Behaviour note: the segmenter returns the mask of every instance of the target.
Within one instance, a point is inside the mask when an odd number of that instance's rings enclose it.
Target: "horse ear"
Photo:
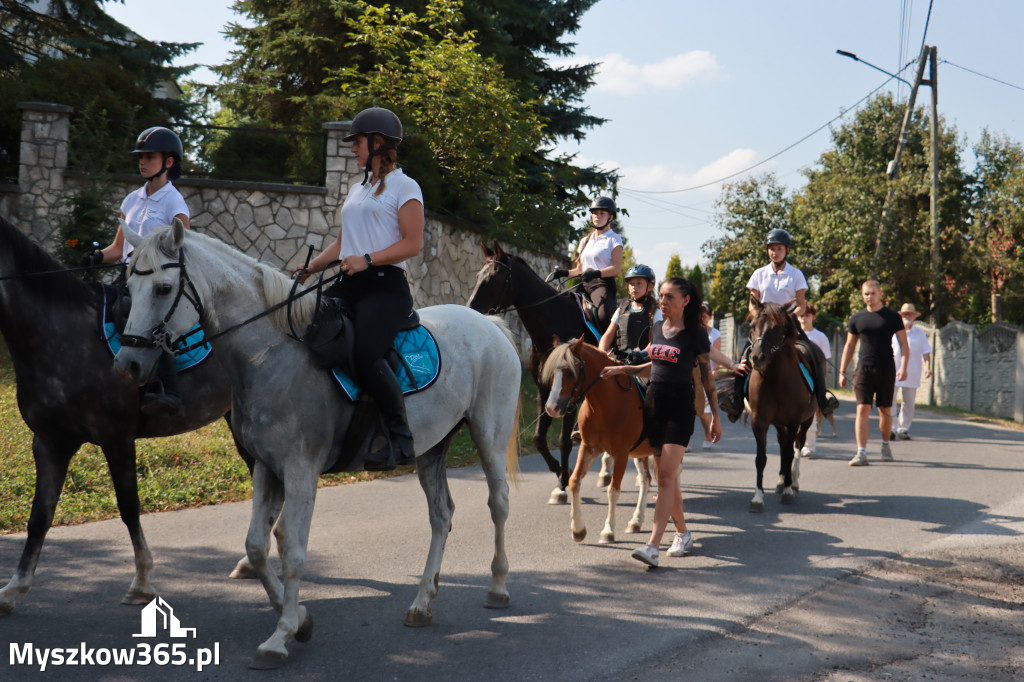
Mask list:
[[[579,351],[584,343],[583,336],[580,336],[578,339],[574,340],[572,346],[574,351]]]
[[[485,259],[490,258],[494,256],[494,252],[490,249],[488,247],[485,243],[481,244],[484,253]]]
[[[130,229],[124,219],[119,217],[118,221],[120,225],[122,233],[126,241],[134,248],[138,248],[143,238],[137,233]]]
[[[494,243],[494,252],[497,257],[500,258],[504,255],[504,253],[502,249],[498,243]]]
[[[563,343],[557,334],[553,334],[552,337],[553,346],[557,347]]]
[[[176,251],[183,244],[185,228],[183,223],[179,218],[175,217],[171,225],[174,242],[173,246]]]
[[[759,311],[763,308],[763,305],[759,298],[752,293],[750,293],[749,298],[750,306]]]

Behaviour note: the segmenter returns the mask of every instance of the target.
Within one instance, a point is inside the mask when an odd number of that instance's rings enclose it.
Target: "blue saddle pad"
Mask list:
[[[581,294],[574,294],[584,324],[596,341],[596,343],[599,343],[602,336],[598,331],[596,327],[588,317],[586,313],[586,305]]]
[[[176,368],[179,372],[197,365],[205,359],[212,351],[210,344],[206,344],[179,355],[175,355]],[[113,322],[104,322],[104,334],[110,349],[115,356],[121,347],[120,334],[115,331]],[[185,348],[192,344],[197,343],[205,339],[205,334],[198,324],[185,336],[189,341],[181,340],[175,345],[179,348]]]
[[[815,394],[814,382],[812,376],[802,360],[798,360],[798,364],[803,377],[811,393]],[[749,371],[744,382],[744,396],[749,395],[749,383],[751,374]]]
[[[411,330],[399,332],[394,343],[394,348],[404,359],[404,364],[400,363],[396,374],[403,391],[404,396],[424,390],[434,383],[439,375],[441,362],[437,344],[431,333],[423,325]],[[358,400],[363,390],[354,380],[339,368],[333,368],[332,374],[345,395],[352,401]]]

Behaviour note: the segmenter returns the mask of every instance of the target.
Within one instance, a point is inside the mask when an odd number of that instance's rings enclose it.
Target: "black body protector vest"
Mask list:
[[[633,349],[643,349],[650,343],[652,322],[658,303],[648,294],[641,301],[643,309],[639,311],[632,310],[632,301],[626,301],[620,305],[619,310],[618,330],[616,340],[616,350],[623,353],[627,352]]]

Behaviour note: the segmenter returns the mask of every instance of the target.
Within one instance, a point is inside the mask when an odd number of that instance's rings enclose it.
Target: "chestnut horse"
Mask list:
[[[794,455],[803,445],[817,408],[815,397],[802,376],[797,347],[798,330],[794,319],[785,307],[771,303],[764,303],[751,299],[756,312],[750,327],[750,358],[752,369],[750,374],[747,399],[756,446],[756,492],[749,506],[752,512],[764,511],[763,473],[767,460],[766,447],[768,426],[776,427],[781,457],[780,478],[777,491],[782,493],[781,501],[786,504],[794,502],[799,488],[799,461]]]
[[[571,494],[571,529],[574,541],[581,542],[586,538],[586,528],[582,518],[580,493],[582,481],[593,461],[604,452],[612,457],[614,464],[611,481],[607,489],[608,511],[605,526],[600,535],[600,543],[614,543],[615,511],[628,458],[634,458],[639,473],[637,479],[640,491],[634,514],[626,528],[628,533],[637,533],[641,530],[651,478],[649,460],[652,450],[643,433],[643,398],[633,378],[624,376],[600,378],[602,368],[618,363],[594,346],[584,343],[582,338],[554,347],[543,366],[542,381],[552,386],[544,408],[551,417],[561,417],[578,406],[578,421],[581,439],[575,467],[567,485]]]

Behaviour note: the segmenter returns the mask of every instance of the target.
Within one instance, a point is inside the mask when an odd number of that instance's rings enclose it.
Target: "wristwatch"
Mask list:
[[[373,266],[373,261],[371,257],[367,252],[363,256],[368,266]]]

